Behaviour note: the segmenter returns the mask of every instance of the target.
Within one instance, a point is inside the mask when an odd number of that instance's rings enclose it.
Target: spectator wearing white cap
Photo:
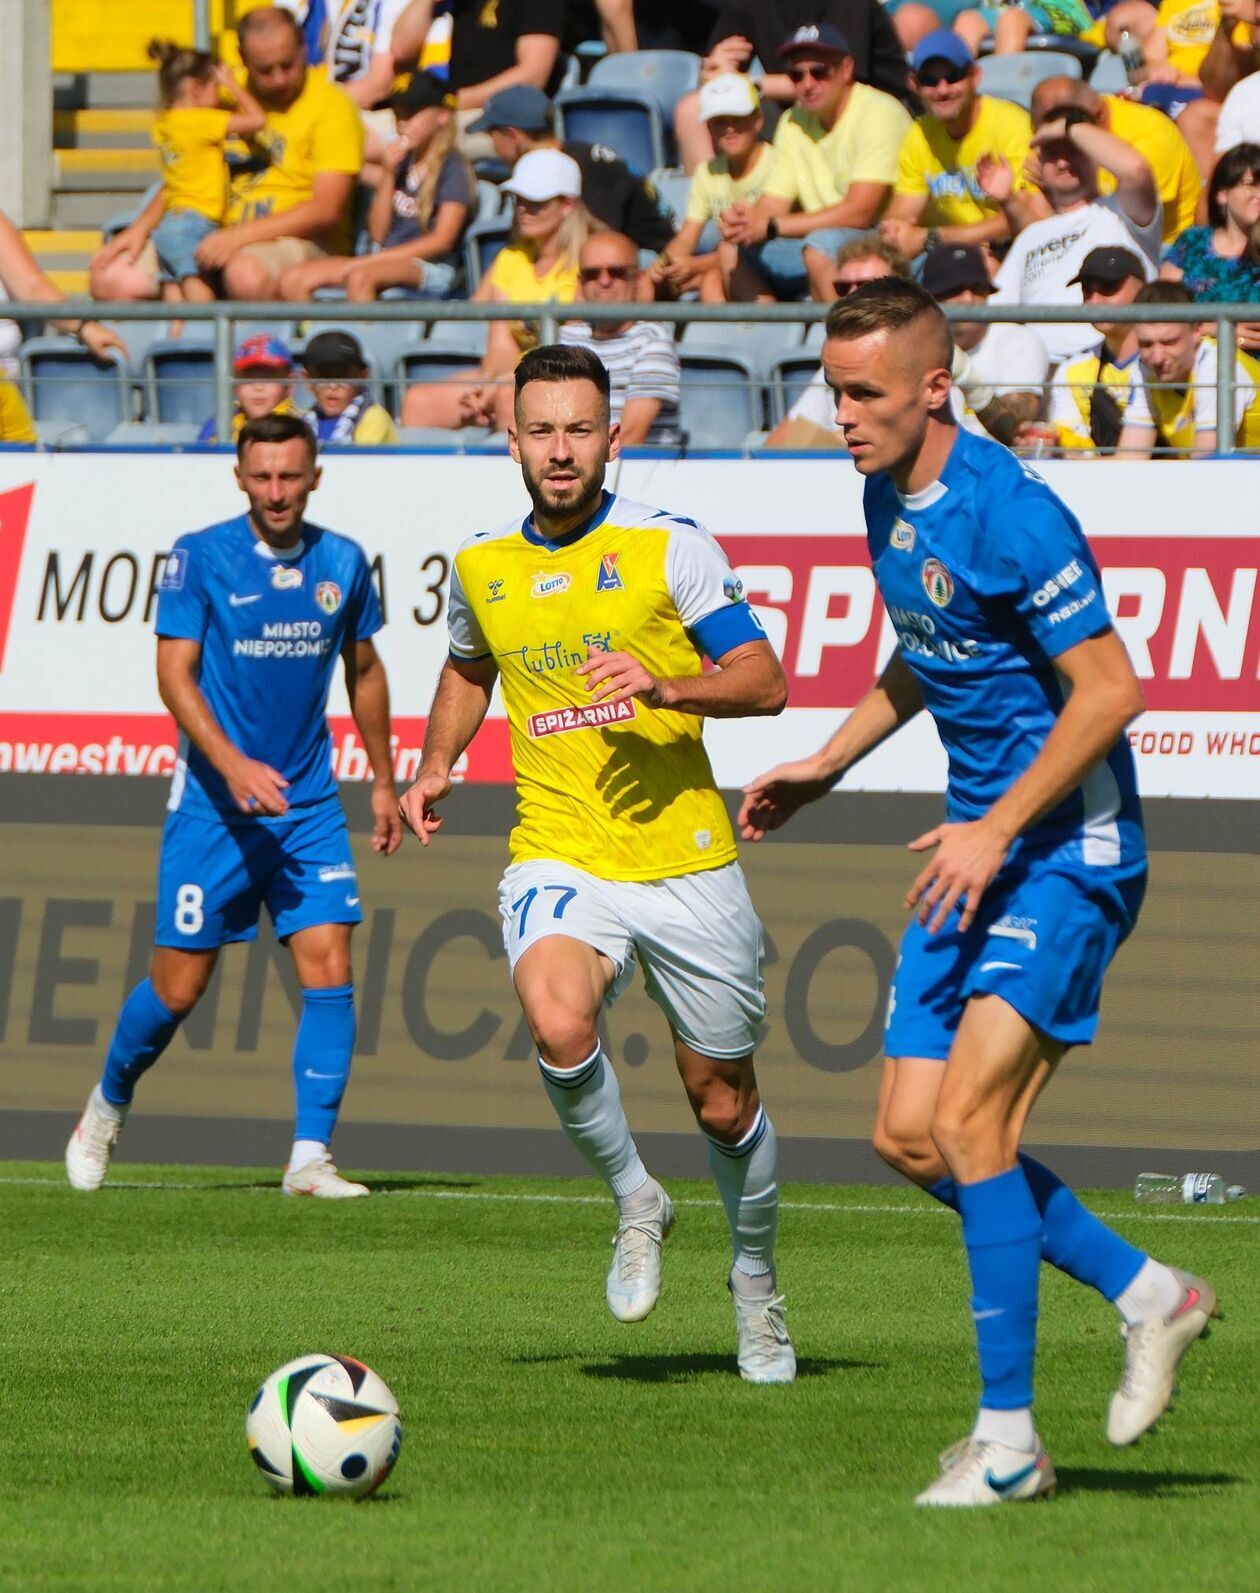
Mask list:
[[[581,200],[581,173],[574,159],[557,150],[539,149],[522,156],[502,190],[514,197],[514,215],[509,243],[498,254],[472,296],[475,301],[493,303],[571,303],[577,297],[580,251],[591,229],[590,218]],[[416,384],[405,393],[402,411],[403,426],[457,429],[469,425],[505,429],[512,412],[512,374],[522,354],[537,343],[537,329],[523,321],[490,321],[484,359],[476,372],[459,374],[440,384]]]
[[[675,293],[698,290],[703,301],[718,302],[724,298],[722,279],[717,263],[720,217],[735,205],[754,206],[777,168],[778,156],[772,145],[760,140],[764,124],[758,88],[745,73],[728,73],[711,78],[700,89],[700,112],[717,153],[693,173],[684,220],[675,239],[667,245],[649,274],[653,282]]]

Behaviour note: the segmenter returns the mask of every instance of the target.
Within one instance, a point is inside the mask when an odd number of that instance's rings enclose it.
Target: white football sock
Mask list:
[[[129,1110],[129,1105],[119,1105],[108,1101],[104,1096],[99,1083],[93,1088],[92,1097],[95,1108],[102,1114],[119,1124],[123,1123]]]
[[[750,1278],[773,1277],[778,1204],[777,1171],[777,1139],[771,1122],[760,1105],[753,1123],[740,1140],[730,1145],[707,1135],[709,1166],[726,1213],[734,1250],[734,1271]]]
[[[306,1139],[294,1140],[287,1171],[293,1172],[326,1153],[328,1147],[322,1142]]]
[[[1168,1317],[1176,1308],[1184,1293],[1182,1285],[1168,1267],[1148,1256],[1134,1279],[1113,1301],[1126,1323],[1132,1326],[1156,1318]]]
[[[1027,1407],[1015,1410],[991,1410],[982,1406],[979,1410],[972,1436],[977,1440],[998,1442],[1010,1448],[1025,1452],[1037,1450],[1038,1442],[1032,1418],[1031,1409]]]
[[[606,1182],[620,1207],[646,1184],[649,1177],[634,1144],[623,1109],[616,1074],[598,1044],[589,1057],[573,1069],[558,1069],[538,1056],[538,1065],[547,1093],[571,1142],[576,1146]]]

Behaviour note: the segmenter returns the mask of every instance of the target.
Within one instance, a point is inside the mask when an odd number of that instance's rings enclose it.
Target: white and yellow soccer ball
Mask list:
[[[403,1439],[396,1398],[379,1375],[360,1361],[342,1355],[310,1354],[284,1364],[266,1379],[252,1399],[245,1422],[249,1454],[266,1481],[283,1494],[363,1498],[379,1486],[393,1468]]]

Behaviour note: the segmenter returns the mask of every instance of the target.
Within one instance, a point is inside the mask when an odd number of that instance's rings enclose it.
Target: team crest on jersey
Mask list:
[[[505,581],[500,578],[487,581],[487,595],[486,600],[487,604],[503,601],[505,597]]]
[[[301,569],[281,562],[275,562],[271,568],[271,586],[277,590],[299,590],[303,584],[303,573]]]
[[[953,576],[942,562],[935,558],[927,558],[922,567],[922,583],[929,600],[939,608],[946,608],[953,597],[955,588]]]
[[[624,589],[624,583],[621,575],[617,568],[620,553],[613,552],[602,555],[600,568],[597,575],[596,592],[604,592]]]
[[[187,549],[176,548],[166,555],[158,589],[165,591],[175,591],[183,589],[188,559]]]
[[[316,586],[314,594],[317,605],[328,615],[334,614],[342,602],[342,591],[337,583],[329,581],[321,581]]]
[[[549,574],[539,572],[534,577],[531,589],[532,597],[543,598],[564,593],[571,585],[571,574],[567,572],[557,572]]]
[[[890,543],[893,548],[900,551],[909,552],[914,548],[916,537],[915,527],[899,517],[895,520],[890,537]]]

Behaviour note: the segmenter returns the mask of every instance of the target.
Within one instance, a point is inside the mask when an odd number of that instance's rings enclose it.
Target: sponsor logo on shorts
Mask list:
[[[633,699],[612,704],[601,703],[578,707],[567,706],[530,716],[527,722],[528,734],[535,739],[575,731],[598,728],[611,724],[633,720],[637,716]]]
[[[570,572],[557,572],[550,574],[540,572],[534,575],[530,593],[536,598],[543,598],[564,593],[570,587],[572,579]]]
[[[326,883],[341,880],[355,880],[357,876],[353,864],[349,862],[340,862],[336,864],[322,867],[318,871],[318,877],[321,883]]]
[[[596,592],[605,592],[624,589],[623,579],[617,567],[620,555],[618,551],[602,554],[600,568],[597,575]]]
[[[303,584],[303,574],[302,570],[287,564],[277,562],[272,568],[270,577],[272,587],[277,590],[299,590]]]
[[[1022,916],[1007,915],[995,923],[988,932],[990,937],[1011,939],[1027,946],[1030,951],[1037,949],[1036,919]]]
[[[502,578],[487,581],[487,595],[486,600],[487,604],[503,601],[505,597],[505,582]]]
[[[176,548],[167,554],[164,562],[162,575],[159,582],[159,590],[174,591],[183,589],[188,562],[188,551],[182,548]]]
[[[935,558],[928,558],[923,563],[921,575],[923,587],[929,599],[936,607],[941,608],[948,606],[954,594],[954,581],[952,575],[943,563]]]
[[[328,615],[334,614],[342,602],[342,590],[337,583],[329,581],[321,581],[316,585],[314,594],[317,605]]]
[[[916,531],[914,526],[899,517],[895,520],[890,537],[890,543],[893,548],[900,551],[909,552],[914,548],[916,540]]]

